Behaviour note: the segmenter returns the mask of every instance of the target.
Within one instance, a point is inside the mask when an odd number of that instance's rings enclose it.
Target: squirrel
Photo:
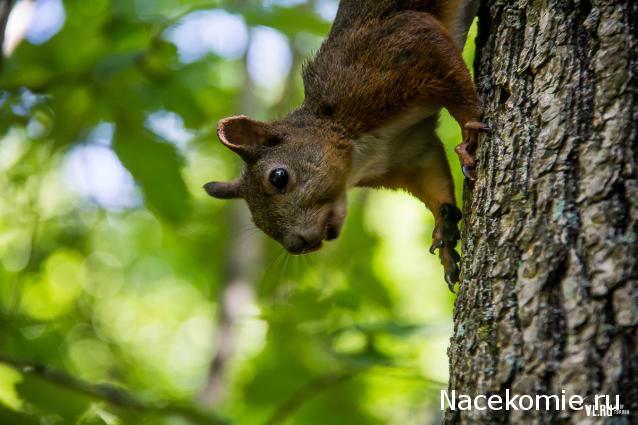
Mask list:
[[[462,214],[456,206],[452,175],[442,144],[435,132],[440,109],[446,108],[462,128],[463,142],[455,148],[467,178],[472,178],[478,133],[488,127],[480,122],[481,109],[473,83],[461,55],[469,27],[477,12],[479,0],[341,0],[332,28],[314,58],[303,67],[304,96],[303,104],[283,118],[270,122],[261,122],[242,115],[226,118],[218,123],[217,134],[222,143],[241,157],[245,164],[241,176],[232,182],[209,182],[203,186],[209,195],[222,199],[243,198],[247,202],[255,224],[292,254],[305,254],[319,249],[324,241],[336,239],[340,234],[347,209],[347,189],[355,187],[402,189],[421,200],[434,215],[435,222],[430,253],[438,251],[451,292],[459,278],[459,254],[454,250],[460,236],[457,226]]]

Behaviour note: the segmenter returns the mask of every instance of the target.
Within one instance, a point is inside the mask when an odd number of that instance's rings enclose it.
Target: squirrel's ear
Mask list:
[[[217,134],[221,142],[230,149],[239,154],[245,160],[254,159],[259,153],[262,147],[269,144],[270,138],[266,124],[249,118],[245,116],[236,116],[222,119],[217,126]]]
[[[208,194],[213,197],[220,199],[229,199],[242,198],[240,188],[241,187],[240,180],[236,180],[229,182],[212,182],[206,183],[203,187]]]

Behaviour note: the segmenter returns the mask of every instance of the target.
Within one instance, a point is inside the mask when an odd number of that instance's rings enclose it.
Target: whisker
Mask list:
[[[257,228],[254,229],[249,229],[243,233],[237,235],[237,243],[238,243],[240,247],[242,247],[248,242],[252,240],[254,236],[258,234],[261,230]]]
[[[251,223],[243,226],[236,230],[236,234],[239,235],[241,235],[248,232],[254,231],[258,231],[260,230],[258,227]]]
[[[276,286],[277,280],[275,279],[272,281],[275,285],[272,285],[268,278],[272,277],[272,273],[281,263],[281,262],[285,257],[286,251],[281,247],[272,260],[268,264],[265,268],[261,281],[262,286],[267,290],[271,290],[271,286]]]
[[[292,261],[294,264],[294,256],[289,254],[290,253],[286,253],[286,255],[281,272],[280,277],[282,281],[285,278],[289,279],[290,277],[290,266]]]

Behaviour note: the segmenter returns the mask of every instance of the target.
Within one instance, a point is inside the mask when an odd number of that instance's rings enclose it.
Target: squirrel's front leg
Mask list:
[[[458,264],[460,257],[455,248],[460,237],[457,225],[461,218],[461,211],[457,208],[454,193],[454,184],[443,146],[436,136],[432,134],[428,138],[430,139],[431,147],[426,159],[415,164],[394,167],[379,179],[366,182],[362,186],[375,187],[382,187],[405,190],[422,201],[433,214],[435,221],[435,226],[432,236],[432,245],[429,251],[434,254],[438,249],[438,254],[445,271],[445,279],[450,290],[454,293],[454,284],[459,281],[459,269]]]
[[[423,202],[434,215],[435,227],[432,236],[432,244],[430,251],[433,255],[438,249],[438,254],[445,271],[445,279],[450,291],[454,292],[454,284],[459,281],[459,264],[460,257],[455,248],[460,237],[458,224],[461,219],[461,211],[457,208],[454,193],[454,183],[442,144],[439,142],[434,145],[428,161],[423,167],[413,172],[411,178],[406,180],[404,187]]]

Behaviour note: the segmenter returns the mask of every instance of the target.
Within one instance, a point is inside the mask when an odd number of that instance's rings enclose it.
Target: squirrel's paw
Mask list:
[[[475,158],[474,156],[478,142],[478,135],[480,131],[489,131],[489,127],[484,123],[477,121],[471,121],[464,124],[463,131],[464,138],[462,143],[458,145],[455,149],[461,163],[463,172],[466,178],[474,181],[475,177],[473,170],[475,166]]]
[[[433,234],[433,242],[430,251],[433,255],[438,248],[440,259],[445,271],[445,279],[451,292],[454,292],[454,284],[459,281],[459,270],[458,263],[460,260],[460,256],[454,249],[460,237],[457,225],[461,218],[461,212],[457,207],[450,204],[443,204],[440,208],[440,220],[435,227]]]

